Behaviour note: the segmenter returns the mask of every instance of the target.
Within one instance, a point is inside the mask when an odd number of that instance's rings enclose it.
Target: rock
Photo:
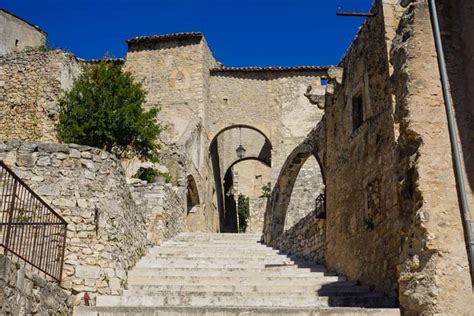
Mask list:
[[[70,149],[70,154],[68,155],[72,158],[77,158],[77,159],[81,158],[81,152],[79,150],[75,149]]]

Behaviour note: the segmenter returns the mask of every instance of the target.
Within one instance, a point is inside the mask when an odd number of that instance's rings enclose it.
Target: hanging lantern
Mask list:
[[[236,153],[239,159],[243,159],[245,157],[246,149],[240,144],[236,150]]]
[[[240,141],[239,145],[236,150],[236,153],[239,159],[243,159],[245,157],[246,149],[242,146],[242,142],[241,127],[239,127],[240,137]]]

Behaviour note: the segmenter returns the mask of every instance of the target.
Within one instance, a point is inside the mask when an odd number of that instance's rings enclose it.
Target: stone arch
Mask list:
[[[225,197],[224,179],[229,169],[236,164],[242,161],[252,159],[258,160],[271,167],[272,145],[268,136],[259,129],[253,126],[244,124],[234,124],[221,129],[213,138],[210,144],[209,151],[211,158],[213,172],[216,192],[217,202],[219,213],[221,232],[224,228],[224,219],[226,218]],[[245,143],[247,139],[243,135],[241,141],[245,146],[247,150],[247,155],[243,158],[237,158],[235,151],[237,147],[235,130],[239,130],[239,134],[245,131],[252,141]],[[253,138],[258,138],[255,142]]]
[[[197,212],[200,206],[200,199],[198,189],[194,178],[192,175],[188,175],[187,178],[187,185],[186,200],[186,204],[187,214]]]
[[[312,130],[305,140],[293,150],[287,158],[281,169],[278,177],[273,187],[271,197],[267,205],[267,209],[265,214],[264,235],[264,241],[269,244],[284,232],[285,226],[285,222],[293,188],[302,167],[312,155],[318,163],[321,173],[323,184],[326,183],[325,179],[324,166],[322,158],[323,154],[320,149],[319,143],[323,136],[321,135],[323,131],[322,126],[318,124],[316,128]]]
[[[221,128],[216,132],[212,132],[210,135],[210,139],[212,139],[211,144],[218,138],[218,136],[227,131],[238,128],[246,129],[250,129],[255,131],[262,135],[270,144],[271,142],[269,136],[269,131],[268,131],[264,128],[265,127],[252,125],[241,123],[237,124],[231,124]]]
[[[224,232],[235,233],[240,232],[238,229],[238,218],[237,214],[238,206],[237,202],[239,194],[245,192],[244,196],[251,199],[254,203],[257,195],[261,195],[261,184],[258,188],[258,194],[255,190],[255,182],[251,180],[257,174],[256,170],[260,170],[262,176],[266,174],[263,178],[270,180],[271,168],[267,162],[257,158],[251,157],[247,158],[241,159],[234,163],[226,170],[223,183],[225,212],[224,217]],[[262,218],[265,210],[264,206],[258,209],[252,209],[249,204],[249,220],[251,216],[256,216]],[[239,169],[239,165],[246,162],[255,162],[262,167],[258,168],[249,168],[238,171],[235,169]],[[243,181],[242,175],[247,180]],[[267,170],[262,170],[262,168]],[[262,231],[260,227],[260,232]]]

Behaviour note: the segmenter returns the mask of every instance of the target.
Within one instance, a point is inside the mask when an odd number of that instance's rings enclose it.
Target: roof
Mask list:
[[[274,67],[229,67],[217,68],[211,69],[211,73],[228,73],[251,72],[294,72],[292,71],[304,72],[327,71],[331,66],[298,66],[282,67],[276,66]]]
[[[38,31],[44,34],[45,35],[47,35],[47,33],[37,26],[22,18],[2,8],[0,8],[0,12],[1,11],[23,22],[34,28]]]
[[[137,37],[130,39],[127,40],[127,43],[132,44],[130,43],[149,42],[156,42],[172,40],[189,39],[198,39],[203,38],[203,34],[200,32],[181,32],[183,33],[164,34],[162,35],[144,36]]]
[[[126,61],[125,60],[124,58],[105,58],[103,59],[90,59],[88,60],[80,59],[80,61],[91,64],[95,64],[103,62],[117,64],[122,64]]]

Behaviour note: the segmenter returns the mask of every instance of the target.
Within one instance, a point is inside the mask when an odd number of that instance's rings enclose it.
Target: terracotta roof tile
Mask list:
[[[282,72],[303,71],[310,71],[308,72],[317,71],[324,71],[328,70],[331,66],[298,66],[282,67],[277,66],[273,67],[227,67],[210,69],[212,73],[235,72]]]
[[[203,34],[200,32],[183,32],[181,33],[165,34],[161,35],[147,36],[143,36],[137,37],[130,39],[127,40],[127,43],[136,43],[150,41],[163,41],[180,39],[184,39],[203,38]]]

